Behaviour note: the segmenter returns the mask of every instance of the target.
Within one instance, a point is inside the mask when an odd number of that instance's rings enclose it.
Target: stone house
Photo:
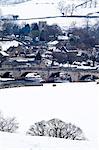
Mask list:
[[[53,59],[54,59],[59,63],[68,63],[66,62],[73,63],[75,60],[76,62],[77,56],[77,52],[54,52],[52,53]]]
[[[30,50],[26,48],[26,47],[22,45],[18,45],[17,47],[13,46],[8,49],[7,48],[7,53],[8,53],[10,57],[18,57],[16,56],[21,57],[26,57],[26,55],[31,53],[32,52],[31,48]]]

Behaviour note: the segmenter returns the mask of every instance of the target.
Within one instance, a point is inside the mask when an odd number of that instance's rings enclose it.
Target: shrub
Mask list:
[[[13,133],[14,132],[15,132],[17,128],[18,130],[18,124],[16,120],[16,118],[12,117],[14,118],[4,118],[1,114],[0,112],[0,131]]]
[[[58,119],[51,119],[53,120],[45,121],[38,122],[31,126],[29,130],[28,129],[27,134],[29,134],[33,136],[46,136],[53,137],[62,138],[76,140],[85,140],[84,134],[83,133],[81,129],[70,123],[66,123]]]

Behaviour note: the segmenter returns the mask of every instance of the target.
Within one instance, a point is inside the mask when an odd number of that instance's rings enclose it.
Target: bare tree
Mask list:
[[[66,1],[60,1],[58,4],[58,9],[59,9],[61,14],[66,16],[67,15],[73,15],[75,8],[75,4],[73,3],[70,4],[65,2]]]
[[[18,126],[19,127],[15,117],[11,118],[4,118],[2,114],[0,112],[0,131],[13,133],[14,132],[15,132],[17,128],[18,130]]]
[[[65,1],[60,1],[58,4],[58,8],[61,14],[66,15],[64,14],[66,10],[64,3],[65,5]]]

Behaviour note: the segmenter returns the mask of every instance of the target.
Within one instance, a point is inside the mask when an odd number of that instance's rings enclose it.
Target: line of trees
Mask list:
[[[0,37],[11,35],[14,35],[16,37],[22,38],[22,40],[23,40],[25,36],[29,36],[34,42],[39,41],[47,41],[56,40],[58,35],[63,35],[62,29],[57,25],[56,24],[50,25],[46,24],[44,28],[41,31],[39,24],[35,23],[29,24],[20,25],[17,23],[13,21],[9,20],[2,20],[4,21],[0,22]],[[73,36],[70,37],[70,44],[76,46],[78,48],[82,49],[86,49],[94,47],[94,46],[99,44],[99,22],[98,22],[94,25],[90,26],[88,20],[87,21],[85,27],[77,27],[75,26],[67,30],[68,34],[66,35],[71,35],[71,32]]]
[[[23,26],[18,24],[18,23],[13,22],[15,21],[7,20],[3,20],[0,26],[1,26],[0,35],[0,37],[5,36],[12,35],[12,34],[19,37],[29,36],[30,37],[35,41],[37,38],[37,36],[39,40],[42,41],[48,41],[53,37],[54,40],[57,36],[58,35],[62,35],[62,31],[60,27],[59,26],[55,24],[51,25],[46,24],[46,25],[41,31],[39,26],[40,25],[36,23],[28,24],[24,24]]]
[[[86,22],[87,24],[83,27],[77,27],[75,26],[68,30],[68,35],[70,40],[70,44],[76,46],[78,48],[86,50],[95,47],[95,45],[99,45],[99,22],[98,22],[95,24],[91,26],[92,25],[90,25]]]

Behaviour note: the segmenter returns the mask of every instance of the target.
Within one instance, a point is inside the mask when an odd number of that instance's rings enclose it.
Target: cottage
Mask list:
[[[67,51],[63,52],[53,52],[53,54],[52,54],[54,59],[58,60],[57,61],[57,62],[62,63],[66,63],[67,62],[72,63],[78,59],[77,56],[78,52],[76,51]]]
[[[18,57],[16,56],[22,57],[26,57],[27,54],[31,53],[31,49],[29,52],[29,48],[28,50],[25,46],[21,45],[16,46],[18,47],[13,46],[8,49],[7,48],[7,53],[8,53],[10,57]]]

